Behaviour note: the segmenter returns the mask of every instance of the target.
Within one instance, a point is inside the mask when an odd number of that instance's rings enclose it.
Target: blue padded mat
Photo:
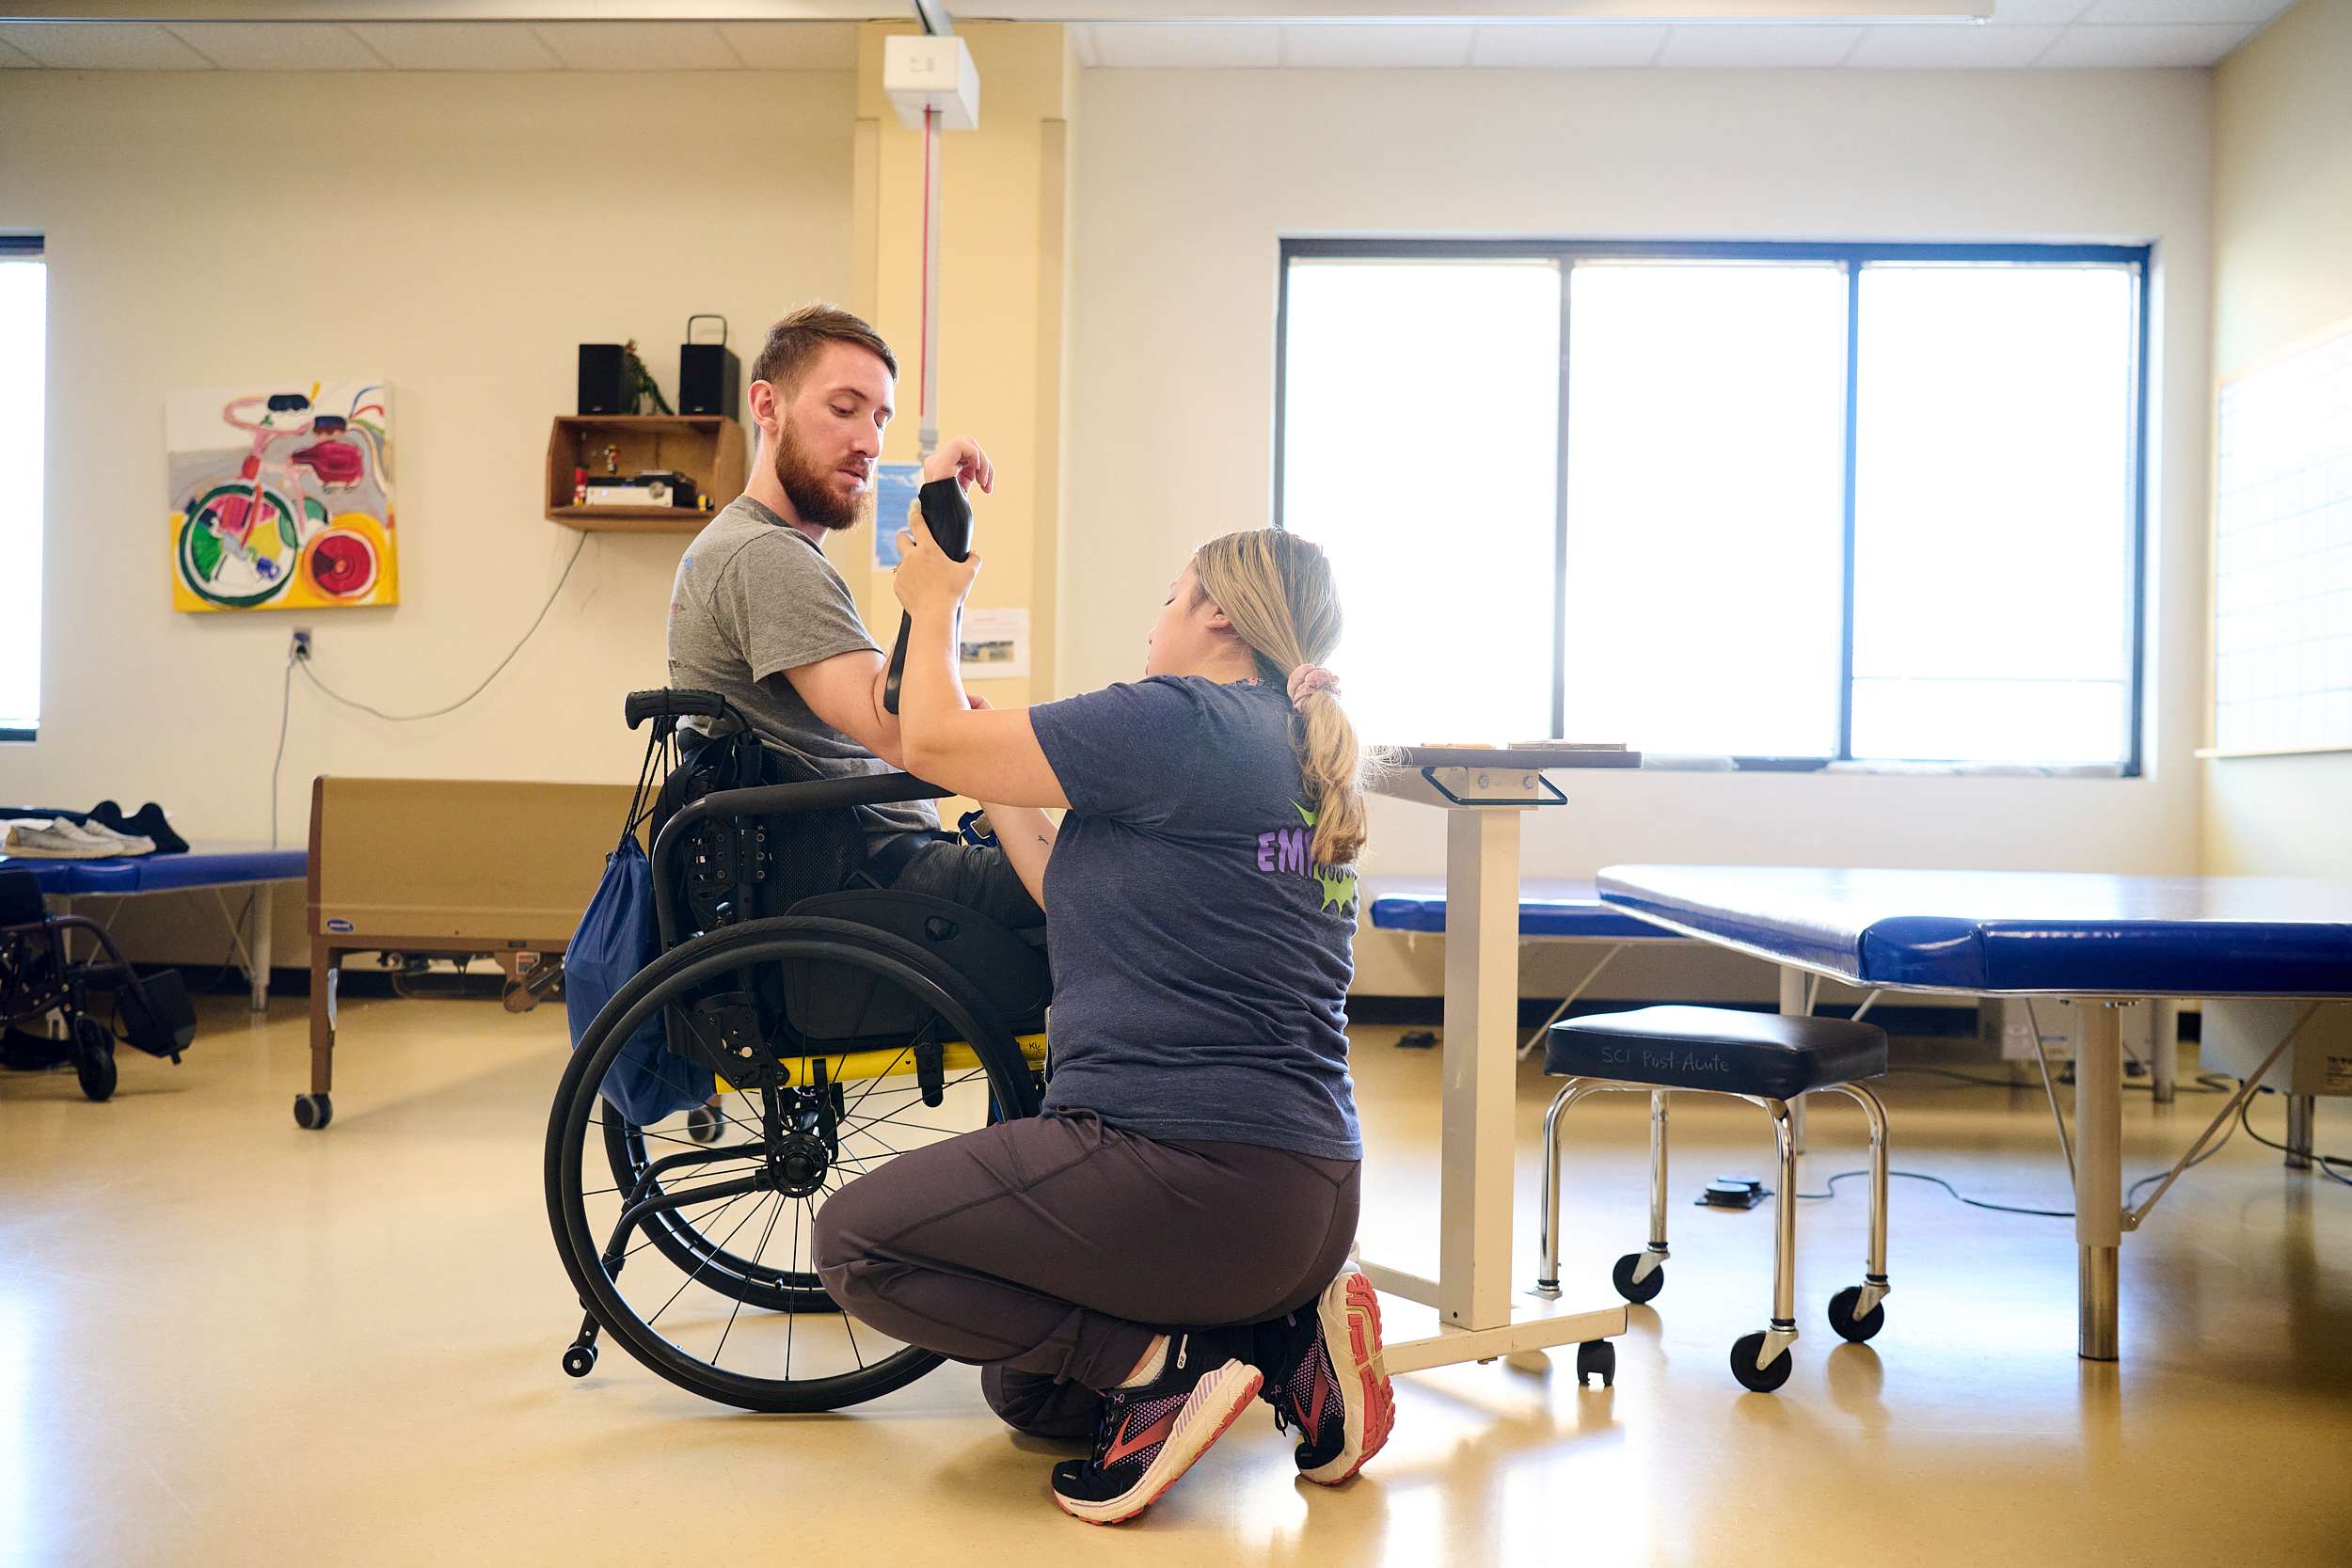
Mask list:
[[[1673,936],[1649,923],[1602,903],[1591,881],[1529,879],[1521,886],[1518,929],[1520,936],[1622,941],[1671,940]],[[1443,932],[1446,927],[1446,895],[1442,880],[1399,880],[1375,883],[1369,908],[1374,927],[1416,932]]]
[[[2197,996],[2262,995],[2313,997],[2352,995],[2352,881],[2322,879],[2153,877],[2036,873],[1688,865],[1624,865],[1603,868],[1596,882],[1602,901],[1685,934],[1822,970],[1856,985],[1969,991]]]

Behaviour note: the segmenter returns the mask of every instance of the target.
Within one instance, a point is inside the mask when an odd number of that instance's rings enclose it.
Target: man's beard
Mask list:
[[[830,484],[834,471],[816,466],[789,424],[784,425],[772,463],[774,474],[801,521],[833,531],[851,529],[862,519],[871,491],[844,498]]]

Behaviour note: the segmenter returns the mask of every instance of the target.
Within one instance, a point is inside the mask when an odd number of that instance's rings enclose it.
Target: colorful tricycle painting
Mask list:
[[[175,608],[184,611],[394,605],[398,588],[388,395],[382,384],[312,384],[306,392],[177,391],[167,395],[166,418]]]

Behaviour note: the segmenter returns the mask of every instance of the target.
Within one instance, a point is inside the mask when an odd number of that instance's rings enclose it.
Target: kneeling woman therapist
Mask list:
[[[1202,546],[1177,578],[1149,636],[1144,680],[1023,710],[967,706],[953,650],[955,614],[980,565],[948,560],[914,517],[895,584],[913,623],[899,710],[906,765],[930,782],[986,801],[1000,840],[1047,916],[1054,977],[1053,1069],[1042,1114],[909,1151],[846,1185],[819,1210],[815,1244],[819,1276],[843,1307],[895,1338],[983,1368],[984,1393],[1009,1423],[1040,1435],[1094,1438],[1092,1458],[1056,1465],[1051,1486],[1066,1513],[1100,1524],[1130,1518],[1166,1491],[1261,1393],[1300,1435],[1296,1463],[1310,1480],[1332,1484],[1353,1474],[1385,1441],[1392,1417],[1373,1291],[1348,1260],[1358,1215],[1360,1144],[1343,1031],[1357,902],[1353,866],[1366,820],[1359,744],[1325,669],[1342,624],[1328,563],[1315,545],[1274,529],[1230,534]],[[1068,807],[1057,832],[1041,807]]]

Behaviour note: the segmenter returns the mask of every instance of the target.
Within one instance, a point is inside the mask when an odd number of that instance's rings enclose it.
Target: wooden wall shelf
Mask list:
[[[693,532],[743,491],[746,474],[746,435],[738,420],[721,416],[564,416],[554,419],[547,451],[546,516],[568,527],[595,531]],[[612,466],[625,477],[645,470],[672,470],[688,475],[711,500],[711,509],[574,504],[574,469],[584,467],[593,475],[605,472],[607,446],[616,448]]]

